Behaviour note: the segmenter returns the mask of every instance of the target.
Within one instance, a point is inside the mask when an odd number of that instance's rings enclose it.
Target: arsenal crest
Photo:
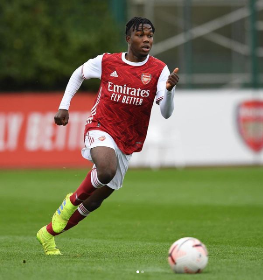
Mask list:
[[[101,140],[99,141],[103,141],[107,138],[105,136],[101,136],[97,139]]]
[[[141,76],[141,80],[144,85],[147,85],[151,80],[151,76],[152,78],[151,74],[147,73],[143,73]]]
[[[239,132],[244,141],[250,149],[251,148],[254,152],[260,152],[263,147],[263,101],[257,100],[253,100],[251,101],[247,101],[240,104],[237,109],[237,120],[238,124]]]

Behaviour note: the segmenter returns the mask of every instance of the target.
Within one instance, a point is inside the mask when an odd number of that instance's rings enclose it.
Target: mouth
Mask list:
[[[144,45],[143,47],[142,45],[142,50],[145,52],[149,52],[151,48],[150,47],[149,45]]]

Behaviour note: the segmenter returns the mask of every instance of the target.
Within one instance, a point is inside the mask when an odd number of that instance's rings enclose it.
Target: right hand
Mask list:
[[[64,109],[59,109],[59,110],[56,114],[54,118],[54,120],[55,124],[59,125],[63,125],[64,126],[68,124],[69,116],[68,110]]]
[[[179,68],[175,68],[173,72],[170,74],[166,83],[166,89],[169,91],[171,91],[174,86],[179,82],[179,76],[177,74],[179,70]]]

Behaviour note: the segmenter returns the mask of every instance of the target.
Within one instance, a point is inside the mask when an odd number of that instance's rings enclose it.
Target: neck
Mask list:
[[[144,57],[140,56],[137,56],[128,50],[128,51],[125,55],[126,60],[130,61],[131,62],[140,62],[144,61],[147,57],[148,56],[142,56]]]

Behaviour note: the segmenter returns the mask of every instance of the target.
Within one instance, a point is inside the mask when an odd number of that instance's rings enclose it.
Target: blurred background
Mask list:
[[[180,68],[180,82],[177,87],[175,99],[175,110],[173,116],[166,121],[161,117],[158,106],[154,105],[150,126],[143,153],[134,154],[131,164],[134,167],[169,167],[235,165],[263,165],[263,0],[132,0],[46,1],[26,0],[22,1],[2,0],[0,6],[0,168],[85,167],[89,163],[81,158],[80,150],[83,146],[83,132],[85,121],[93,104],[100,80],[90,80],[83,83],[80,90],[73,99],[70,111],[70,124],[65,127],[58,127],[53,124],[53,117],[57,110],[68,80],[75,69],[89,59],[105,52],[119,52],[128,50],[125,41],[125,24],[133,16],[149,17],[156,29],[153,48],[150,54],[165,62],[171,71],[176,67]]]

